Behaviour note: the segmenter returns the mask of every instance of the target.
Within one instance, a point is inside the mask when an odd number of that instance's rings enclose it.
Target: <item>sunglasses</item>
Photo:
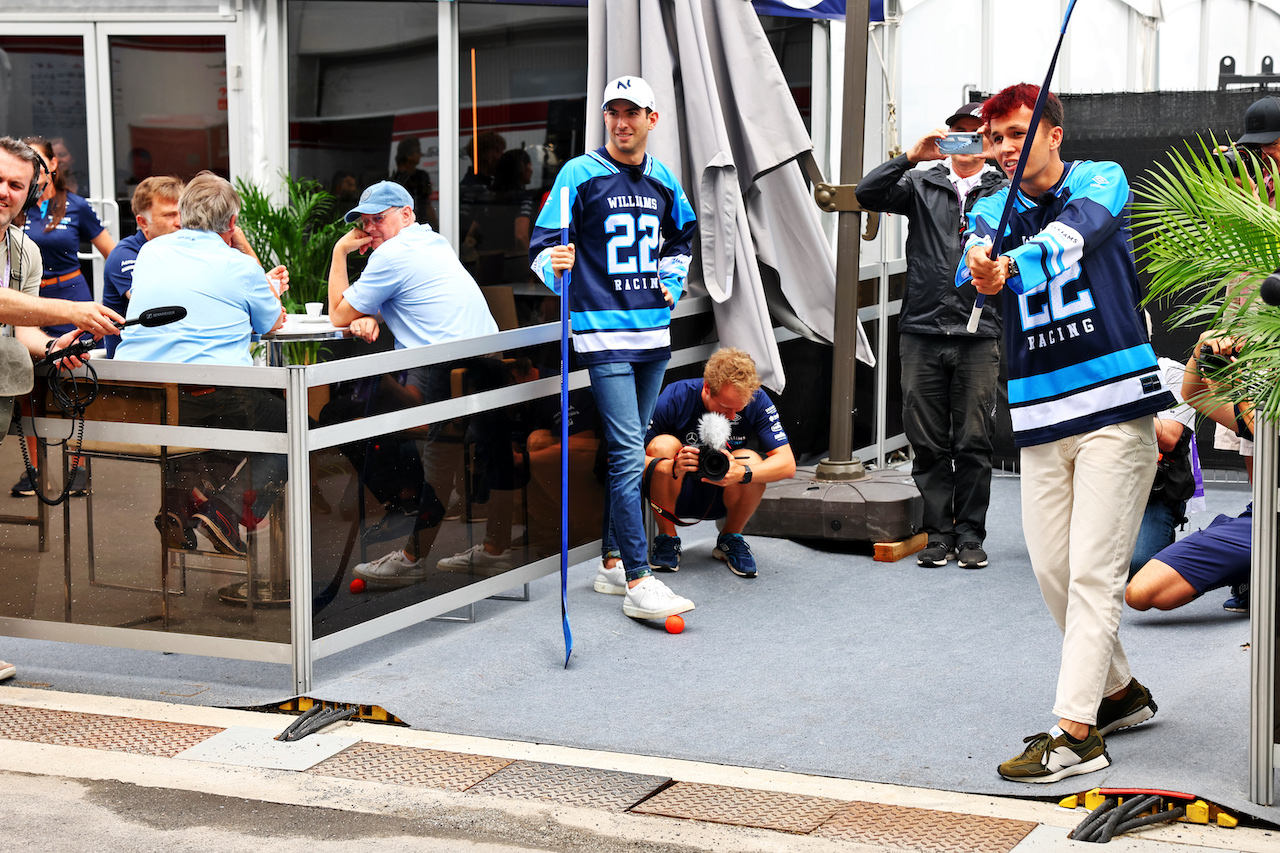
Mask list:
[[[362,231],[366,229],[368,225],[381,226],[386,217],[386,214],[381,213],[369,216],[361,216],[359,221]]]

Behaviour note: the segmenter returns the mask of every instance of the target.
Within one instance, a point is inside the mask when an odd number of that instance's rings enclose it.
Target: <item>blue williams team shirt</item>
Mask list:
[[[530,237],[531,268],[553,292],[560,293],[550,262],[550,250],[561,243],[561,187],[569,187],[571,211],[569,241],[576,245],[575,265],[571,273],[569,301],[574,348],[583,364],[654,361],[670,357],[669,309],[658,284],[664,284],[677,302],[684,289],[696,226],[696,217],[677,179],[667,167],[647,154],[640,165],[617,163],[603,147],[568,161],[561,169]]]
[[[40,248],[44,266],[43,278],[65,275],[82,270],[78,254],[81,242],[90,242],[106,230],[85,198],[67,192],[67,206],[64,215],[53,229],[46,232],[52,199],[38,204],[28,212],[24,232]]]
[[[671,382],[660,393],[645,440],[646,445],[656,436],[662,434],[674,435],[686,445],[696,445],[698,441],[698,422],[707,411],[701,400],[702,379],[690,379]],[[731,434],[727,449],[736,450],[747,445],[748,441],[754,437],[763,456],[789,444],[775,405],[762,387],[757,390],[746,407],[730,420]]]
[[[1127,208],[1132,196],[1122,167],[1112,162],[1068,161],[1060,181],[1037,200],[1018,192],[1001,253],[1015,259],[1020,275],[1009,278],[1003,291],[1006,353],[1009,367],[1008,393],[1015,443],[1019,447],[1038,445],[1171,408],[1177,403],[1164,387],[1139,304],[1141,297],[1131,251],[1131,238]],[[976,245],[992,245],[1009,188],[977,201],[970,214],[966,253]],[[962,256],[955,279],[958,287],[972,278]]]
[[[151,239],[140,249],[133,270],[132,294],[125,319],[133,320],[149,309],[180,304],[188,310],[184,319],[158,327],[130,326],[122,330],[122,340],[115,352],[115,359],[156,362],[212,364],[251,366],[250,334],[269,332],[281,315],[281,304],[272,291],[263,269],[255,260],[226,244],[219,235],[207,231],[181,230]]]
[[[353,309],[367,315],[381,315],[394,337],[397,350],[498,333],[498,329],[482,293],[447,241],[427,224],[417,223],[406,227],[373,251],[360,278],[345,291],[344,298]]]
[[[132,287],[133,271],[139,250],[147,241],[146,235],[140,230],[118,242],[107,259],[104,269],[103,305],[114,310],[122,316],[126,314],[129,300],[128,295]],[[120,334],[106,336],[103,340],[108,358],[113,357],[114,352],[120,341]]]

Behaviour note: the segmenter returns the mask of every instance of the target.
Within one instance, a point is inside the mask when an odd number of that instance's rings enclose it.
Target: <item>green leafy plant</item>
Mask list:
[[[1133,220],[1139,263],[1153,278],[1147,300],[1173,302],[1173,322],[1236,337],[1242,342],[1237,360],[1213,374],[1233,400],[1252,399],[1258,412],[1273,423],[1280,412],[1280,310],[1265,306],[1258,298],[1258,284],[1280,266],[1280,210],[1251,176],[1263,174],[1264,166],[1252,152],[1236,148],[1234,157],[1226,157],[1212,137],[1171,152],[1169,165],[1158,164],[1136,184]]]
[[[334,197],[311,179],[296,179],[282,172],[286,200],[283,205],[276,205],[268,193],[257,185],[237,178],[237,189],[241,197],[240,227],[266,269],[283,264],[289,270],[290,286],[282,299],[287,312],[301,313],[306,302],[327,302],[327,280],[333,247],[346,228],[334,210]]]

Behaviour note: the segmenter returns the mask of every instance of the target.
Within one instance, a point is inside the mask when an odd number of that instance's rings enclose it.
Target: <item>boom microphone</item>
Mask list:
[[[182,320],[187,314],[187,309],[182,306],[167,306],[144,310],[137,318],[116,324],[120,328],[133,325],[141,325],[145,327],[153,327],[165,325]],[[66,357],[83,355],[96,347],[96,342],[90,338],[86,340],[77,340],[65,348],[48,353],[44,358],[37,361],[36,365],[52,364]]]
[[[137,318],[116,324],[120,328],[139,324],[145,327],[154,327],[168,324],[184,319],[187,314],[187,309],[182,306],[167,306],[144,310]]]
[[[1259,290],[1259,294],[1261,298],[1267,305],[1274,306],[1280,306],[1280,270],[1277,270],[1267,277],[1262,283]]]

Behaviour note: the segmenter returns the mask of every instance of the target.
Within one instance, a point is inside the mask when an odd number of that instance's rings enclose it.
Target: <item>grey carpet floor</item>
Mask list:
[[[1249,620],[1221,610],[1227,591],[1215,591],[1172,614],[1126,612],[1120,633],[1136,675],[1150,687],[1161,710],[1152,722],[1107,738],[1113,765],[1107,770],[1041,787],[1004,782],[995,765],[1020,751],[1023,737],[1049,728],[1061,640],[1040,599],[1021,533],[1018,478],[998,476],[993,490],[986,570],[920,569],[911,558],[892,564],[874,562],[865,548],[819,547],[777,538],[751,541],[761,570],[756,580],[738,579],[710,555],[716,530],[708,523],[685,531],[682,570],[663,579],[697,604],[680,636],[621,615],[621,598],[592,592],[593,568],[578,565],[570,577],[569,606],[576,646],[571,664],[563,669],[557,577],[536,582],[529,603],[486,601],[477,605],[475,624],[426,623],[317,662],[315,697],[383,706],[417,728],[951,790],[1017,796],[1057,796],[1097,786],[1173,788],[1280,824],[1280,808],[1255,806],[1247,801]],[[213,705],[255,705],[288,697],[289,674],[282,666],[4,638],[0,655],[19,665],[19,680],[54,689]],[[1191,530],[1220,512],[1238,513],[1249,499],[1246,486],[1212,486],[1209,512],[1192,516]]]

